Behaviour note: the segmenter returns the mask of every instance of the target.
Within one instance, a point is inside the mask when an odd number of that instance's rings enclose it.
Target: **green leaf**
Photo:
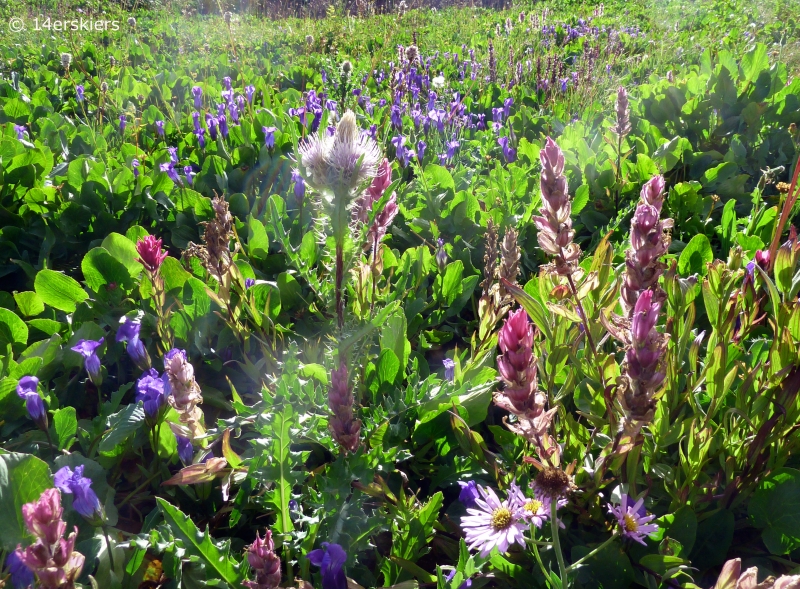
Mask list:
[[[27,343],[29,333],[28,328],[24,321],[11,311],[7,309],[0,307],[0,350],[4,350],[8,344],[13,344],[18,343],[23,344]]]
[[[101,247],[108,251],[112,256],[116,260],[126,268],[130,276],[134,277],[140,274],[143,269],[142,265],[136,261],[139,256],[134,243],[131,238],[112,232],[102,242]],[[133,227],[127,233],[132,237],[141,238],[141,232],[134,230],[137,228]]]
[[[26,291],[14,293],[14,298],[21,314],[27,317],[32,317],[41,314],[45,308],[44,304],[40,297],[33,291]]]
[[[749,83],[754,82],[758,77],[761,72],[769,68],[769,62],[767,52],[767,48],[763,43],[759,43],[743,56],[741,63],[742,70],[745,76],[745,80]]]
[[[578,567],[577,580],[584,589],[626,589],[632,585],[634,580],[633,568],[628,557],[618,544],[614,542],[584,562],[585,566]],[[587,546],[576,546],[572,548],[571,555],[573,562],[587,555],[592,550]]]
[[[456,298],[461,293],[463,286],[463,262],[457,260],[448,264],[446,268],[442,283],[442,295],[447,306],[451,305]]]
[[[117,447],[123,444],[140,429],[144,422],[145,416],[143,406],[137,403],[127,405],[124,409],[109,417],[109,429],[102,439],[99,445],[99,452],[106,454],[115,454]]]
[[[771,553],[780,555],[789,553],[800,547],[800,471],[789,468],[782,468],[767,476],[759,485],[748,506],[748,514],[754,526],[763,529],[762,539]]]
[[[287,406],[282,413],[276,414],[273,426],[273,443],[271,451],[272,464],[268,468],[274,486],[269,495],[269,501],[275,507],[279,514],[275,524],[275,529],[280,533],[288,533],[294,528],[290,514],[289,505],[294,477],[292,473],[292,463],[290,449],[292,438],[290,428],[293,421],[292,406]]]
[[[187,553],[200,559],[206,567],[206,574],[208,579],[221,579],[233,587],[238,587],[241,580],[239,565],[230,554],[228,542],[224,543],[222,549],[211,540],[207,527],[205,533],[200,533],[192,520],[185,514],[162,498],[157,497],[158,507],[176,539],[181,542]]]
[[[588,184],[583,184],[576,190],[574,198],[572,202],[572,215],[576,215],[580,213],[589,201],[590,189]]]
[[[56,435],[58,440],[58,450],[68,449],[68,443],[77,433],[77,429],[78,425],[76,415],[76,411],[74,407],[66,407],[56,410],[53,414],[54,427],[56,431]]]
[[[76,310],[77,304],[87,299],[88,295],[76,280],[60,272],[48,269],[43,269],[36,276],[34,283],[34,289],[44,303],[64,312],[72,313]]]
[[[401,309],[388,317],[383,326],[380,339],[381,349],[391,349],[399,361],[401,372],[405,370],[411,350],[411,346],[406,336],[407,328],[407,323],[405,315]]]
[[[445,190],[450,189],[455,190],[455,183],[451,174],[446,168],[435,164],[429,164],[424,168],[423,177],[428,189],[432,189],[438,185],[440,189]]]
[[[125,266],[121,263],[105,249],[100,246],[89,251],[84,257],[81,264],[81,268],[87,285],[91,290],[97,293],[102,292],[104,286],[111,284],[122,285],[129,281],[130,276]]]
[[[723,509],[699,523],[697,531],[696,541],[689,558],[693,565],[703,570],[724,563],[733,539],[735,520],[733,513],[729,510]]]
[[[698,234],[693,237],[681,253],[678,263],[678,267],[679,271],[682,275],[697,274],[705,275],[707,271],[706,264],[713,261],[713,251],[710,243],[707,237],[703,234]]]
[[[4,550],[9,551],[15,549],[17,544],[25,542],[27,533],[21,511],[22,504],[37,501],[42,492],[53,486],[53,482],[50,470],[46,463],[32,455],[18,453],[0,454],[0,542]]]
[[[381,352],[377,365],[377,372],[380,383],[393,383],[400,369],[400,362],[393,350],[389,349],[384,349]]]

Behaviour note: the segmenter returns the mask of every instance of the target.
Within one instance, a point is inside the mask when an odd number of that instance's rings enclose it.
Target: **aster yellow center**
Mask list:
[[[494,510],[491,519],[491,525],[496,530],[502,530],[508,528],[512,522],[512,515],[510,510],[505,507],[501,507]]]
[[[524,505],[524,510],[529,513],[534,514],[538,513],[541,508],[543,504],[539,501],[534,499]]]
[[[624,531],[631,533],[636,532],[639,528],[637,521],[630,515],[626,513],[623,517],[623,525]]]

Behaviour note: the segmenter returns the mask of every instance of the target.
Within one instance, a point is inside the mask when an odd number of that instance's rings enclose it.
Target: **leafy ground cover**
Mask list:
[[[48,8],[16,2],[0,7],[2,19],[22,18],[28,26],[0,45],[0,536],[5,582],[16,587],[414,587],[752,587],[795,587],[799,551],[800,273],[796,230],[800,133],[800,51],[796,1],[762,5],[738,1],[534,4],[503,11],[423,8],[358,19],[331,5],[326,19],[265,21],[246,14],[197,15],[191,6],[151,7],[130,12],[97,1],[70,5],[71,15],[119,20],[119,30],[64,33],[41,27]]]

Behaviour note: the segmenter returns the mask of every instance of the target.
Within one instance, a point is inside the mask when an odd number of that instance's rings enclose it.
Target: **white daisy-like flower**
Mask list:
[[[525,542],[524,533],[527,526],[521,515],[519,507],[515,501],[508,499],[501,501],[492,489],[478,486],[480,497],[475,500],[475,507],[467,509],[468,515],[461,518],[461,526],[465,533],[467,545],[471,549],[479,548],[481,556],[488,556],[495,547],[502,553],[507,551],[511,544],[517,543],[524,547]]]
[[[445,80],[444,76],[440,75],[435,77],[431,80],[433,87],[439,89],[443,88],[445,84]]]

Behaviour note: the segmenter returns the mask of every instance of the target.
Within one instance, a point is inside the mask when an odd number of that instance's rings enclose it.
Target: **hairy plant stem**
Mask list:
[[[535,540],[531,540],[534,554],[536,561],[542,572],[546,580],[549,580],[549,573],[545,567],[538,550],[539,543]],[[532,524],[531,529],[531,533],[532,537],[535,537],[535,528]]]
[[[557,514],[557,498],[553,498],[551,501],[550,518],[552,538],[553,547],[555,552],[559,568],[561,583],[561,589],[568,589],[568,574],[561,549],[560,544]]]
[[[340,330],[344,327],[344,304],[342,296],[342,289],[344,273],[343,248],[343,244],[337,242],[336,247],[335,294],[335,303],[338,322],[338,326]]]
[[[568,573],[580,566],[584,562],[592,557],[601,551],[615,539],[619,534],[618,530],[615,530],[614,534],[599,546],[592,550],[584,556],[575,562],[570,565],[566,569]]]
[[[591,334],[583,307],[578,296],[577,290],[572,276],[568,274],[567,277],[575,302],[580,313],[581,320],[588,343],[595,361],[597,362],[598,358],[598,353],[593,338]],[[597,365],[600,380],[603,387],[605,390],[606,384],[602,367]]]

